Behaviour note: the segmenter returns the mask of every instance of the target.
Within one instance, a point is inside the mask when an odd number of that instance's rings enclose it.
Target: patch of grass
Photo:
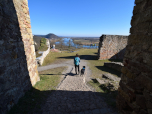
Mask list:
[[[101,66],[104,68],[106,67],[103,67],[104,66],[104,62],[111,62],[108,60],[91,60],[87,62],[89,62],[89,64],[88,64],[92,72],[92,77],[95,78],[100,78],[103,73],[107,73],[105,71],[98,68],[97,66],[98,66],[102,67]]]
[[[42,67],[43,66],[48,65],[53,63],[56,64],[61,63],[74,58],[77,52],[80,55],[80,59],[84,59],[88,61],[89,64],[88,64],[92,72],[92,77],[95,78],[100,78],[101,76],[101,74],[106,73],[110,73],[116,75],[114,76],[118,76],[121,74],[117,71],[112,69],[108,69],[110,68],[104,66],[104,62],[112,62],[109,60],[97,60],[97,55],[98,49],[80,49],[75,52],[71,53],[68,52],[70,51],[62,51],[62,53],[54,52],[50,52],[46,57],[44,60]]]
[[[102,85],[99,83],[98,83],[96,79],[94,79],[88,82],[89,86],[90,84],[94,89],[95,87],[96,92],[99,92],[99,96],[100,94],[104,99],[106,103],[116,109],[116,101],[117,91],[111,91],[106,88],[106,85]]]
[[[60,76],[62,75],[62,71],[67,67],[60,67],[52,69],[39,72],[40,78],[41,81],[37,82],[35,86],[34,85],[35,88],[41,90],[39,91],[51,90],[55,90],[55,87],[59,84],[60,80]]]
[[[71,53],[68,52],[70,51],[62,51],[62,53],[54,52],[50,52],[46,57],[44,60],[42,67],[43,66],[48,65],[54,63],[56,64],[64,62],[67,60],[72,59],[75,57],[76,53],[78,53],[80,55],[80,59],[82,59],[87,58],[84,60],[88,60],[88,63],[90,64],[88,64],[92,72],[92,77],[95,78],[100,78],[101,76],[101,74],[106,73],[110,73],[116,75],[114,76],[118,76],[121,74],[117,71],[112,69],[108,69],[110,68],[104,66],[104,62],[111,62],[111,61],[107,59],[108,60],[97,60],[97,55],[98,49],[80,49],[75,52]]]
[[[90,64],[88,64],[92,72],[92,77],[95,78],[101,78],[101,75],[106,73],[110,73],[117,77],[120,77],[121,72],[120,74],[120,72],[115,70],[111,68],[109,68],[105,66],[104,65],[105,62],[111,62],[111,61],[107,59],[108,60],[93,60],[93,59],[87,62]]]
[[[57,86],[61,80],[61,77],[60,77],[62,73],[61,72],[67,67],[60,67],[56,68],[40,72],[39,71],[40,80],[41,81],[37,82],[35,86],[31,88],[32,89],[25,93],[25,95],[21,98],[19,99],[18,104],[14,105],[14,106],[9,112],[9,114],[32,114],[33,112],[38,113],[42,113],[41,108],[41,107],[45,102],[48,97],[52,92],[52,91],[56,89]]]
[[[75,55],[78,53],[80,55],[80,59],[83,59],[84,56],[86,56],[90,57],[91,54],[98,51],[96,50],[98,49],[78,49],[80,50],[76,50],[76,51],[71,53],[70,51],[62,51],[62,53],[55,52],[51,52],[51,50],[44,60],[42,67],[43,66],[48,65],[53,63],[56,64],[64,62],[68,60],[74,59]]]

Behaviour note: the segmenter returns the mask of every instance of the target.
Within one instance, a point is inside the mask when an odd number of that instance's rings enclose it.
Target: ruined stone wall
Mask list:
[[[99,40],[98,56],[99,61],[100,60],[107,59],[123,59],[125,51],[126,45],[127,45],[128,37],[129,36],[115,35],[102,35]]]
[[[50,44],[49,39],[46,38],[46,44],[48,48],[46,51],[42,51],[42,56],[36,58],[37,63],[41,66],[42,65],[45,58],[49,53],[50,51]]]
[[[34,86],[36,82],[40,80],[39,79],[37,68],[37,64],[35,54],[35,49],[34,45],[33,36],[32,34],[30,21],[29,10],[27,0],[12,0],[14,1],[14,5],[17,13],[19,25],[22,38],[23,44],[24,42],[24,47],[27,63],[29,74],[32,86],[33,84]]]
[[[32,34],[30,24],[30,19],[28,11],[27,1],[25,0],[1,0],[0,3],[0,113],[2,114],[7,112],[14,104],[18,102],[19,98],[23,96],[25,92],[31,88],[31,86],[35,84],[39,79],[37,71],[37,69],[35,57],[35,50],[33,45]]]
[[[131,33],[128,40],[128,44],[126,48],[126,52],[123,61],[124,67],[122,67],[121,71],[122,71],[120,84],[120,88],[118,90],[117,104],[118,108],[121,113],[122,114],[152,114],[152,0],[135,0],[135,2],[136,6],[134,7],[132,20],[131,21],[131,26],[130,33]]]

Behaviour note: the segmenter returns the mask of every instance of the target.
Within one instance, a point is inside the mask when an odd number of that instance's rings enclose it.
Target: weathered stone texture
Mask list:
[[[110,62],[105,62],[104,65],[105,66],[116,70],[120,72],[121,72],[121,70],[124,65],[120,62],[112,62],[108,63]]]
[[[39,76],[38,75],[35,57],[35,52],[34,48],[32,35],[30,25],[30,20],[28,10],[27,0],[0,0],[0,113],[2,114],[7,112],[14,104],[18,102],[19,98],[23,96],[26,91],[30,89],[32,85],[33,85],[39,80]]]
[[[129,36],[114,35],[102,35],[100,38],[99,45],[98,54],[98,58],[99,60],[108,59],[123,59],[125,51],[126,45],[127,45],[128,37]]]
[[[130,34],[128,39],[128,43],[123,61],[124,66],[122,67],[121,72],[122,72],[121,77],[120,86],[117,99],[117,105],[120,112],[120,113],[125,114],[152,114],[152,63],[152,28],[152,0],[135,0],[135,2],[136,6],[134,7],[133,16],[131,22],[132,27],[130,29]]]
[[[36,82],[39,81],[39,78],[37,70],[37,64],[35,54],[35,49],[34,45],[32,32],[31,30],[30,19],[28,5],[27,0],[23,0],[17,1],[19,0],[13,0],[17,15],[20,29],[21,34],[23,43],[24,43],[24,47],[27,63],[29,73],[32,86],[33,84],[34,86]]]

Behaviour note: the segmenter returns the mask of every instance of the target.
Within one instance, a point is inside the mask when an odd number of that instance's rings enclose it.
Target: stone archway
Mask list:
[[[11,108],[13,104],[17,103],[18,99],[23,96],[26,91],[39,80],[35,58],[34,46],[33,41],[31,29],[29,13],[28,9],[27,0],[1,0],[0,7],[0,45],[1,43],[0,49],[1,53],[0,58],[0,97],[2,98],[0,104],[0,113],[4,113]],[[152,37],[152,0],[135,0],[136,5],[134,8],[133,15],[131,23],[132,26],[130,30],[131,35],[129,37],[125,55],[123,62],[125,66],[122,69],[122,73],[121,77],[120,86],[117,99],[117,105],[120,112],[124,114],[143,114],[152,113],[152,75],[151,77],[152,68],[151,70],[152,64]]]

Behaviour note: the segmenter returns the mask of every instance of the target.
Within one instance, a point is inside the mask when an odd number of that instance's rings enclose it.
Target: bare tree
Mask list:
[[[62,49],[64,44],[63,40],[60,40],[60,48]]]

